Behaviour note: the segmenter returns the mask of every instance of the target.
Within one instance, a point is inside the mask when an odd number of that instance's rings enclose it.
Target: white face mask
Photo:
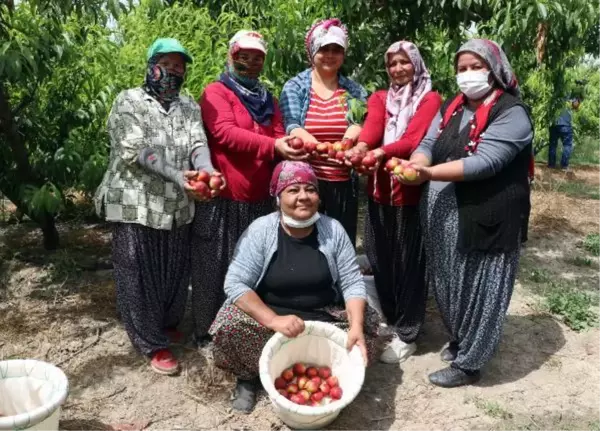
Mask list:
[[[300,229],[309,227],[316,223],[320,217],[320,215],[317,211],[311,218],[304,220],[298,220],[291,217],[282,212],[281,211],[282,216],[282,220],[284,224],[291,228],[295,228]]]
[[[289,227],[298,229],[305,228],[309,227],[316,223],[316,221],[320,218],[320,214],[317,212],[307,220],[299,220],[292,218],[294,217],[289,216],[280,210],[282,218],[283,223]],[[276,199],[277,206],[280,206],[280,200],[278,196]]]
[[[489,71],[466,71],[456,75],[456,81],[462,93],[469,99],[476,100],[483,98],[492,88],[491,84],[489,82]]]

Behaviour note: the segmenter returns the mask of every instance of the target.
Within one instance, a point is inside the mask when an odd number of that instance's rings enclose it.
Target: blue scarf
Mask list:
[[[273,96],[256,80],[247,80],[236,76],[228,71],[220,75],[219,81],[235,93],[250,114],[254,121],[261,125],[270,125],[272,117],[274,113],[274,103]]]

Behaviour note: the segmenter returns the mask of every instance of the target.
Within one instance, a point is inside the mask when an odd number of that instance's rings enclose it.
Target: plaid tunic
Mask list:
[[[208,145],[202,122],[200,108],[192,98],[183,95],[172,103],[168,112],[153,98],[140,87],[123,91],[117,96],[110,113],[107,126],[111,142],[111,150],[108,168],[94,198],[97,213],[112,222],[135,223],[156,229],[170,230],[174,224],[179,226],[191,223],[194,213],[194,202],[177,185],[143,169],[137,162],[138,154],[142,148],[151,147],[160,152],[165,162],[183,170],[190,169],[190,154],[196,147]]]

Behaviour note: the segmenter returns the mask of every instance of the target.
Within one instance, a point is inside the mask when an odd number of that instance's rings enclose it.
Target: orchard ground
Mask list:
[[[400,366],[377,363],[368,369],[363,391],[330,427],[340,429],[599,429],[599,331],[595,322],[598,311],[598,186],[598,166],[575,168],[572,174],[538,168],[528,244],[523,251],[522,263],[498,353],[485,370],[478,385],[448,390],[429,385],[426,374],[445,366],[438,357],[447,337],[433,298],[429,298],[427,319],[416,354]],[[195,350],[191,343],[176,347],[184,368],[178,377],[163,377],[150,371],[146,360],[135,353],[117,318],[110,260],[110,226],[71,221],[60,224],[63,248],[51,254],[41,250],[39,232],[31,223],[3,223],[0,232],[0,358],[35,358],[59,364],[70,380],[70,394],[64,405],[60,426],[63,430],[88,429],[225,429],[234,430],[267,429],[288,429],[272,412],[269,400],[262,394],[255,411],[247,416],[230,411],[230,399],[235,381],[212,365],[209,352]],[[183,328],[189,330],[189,317]]]

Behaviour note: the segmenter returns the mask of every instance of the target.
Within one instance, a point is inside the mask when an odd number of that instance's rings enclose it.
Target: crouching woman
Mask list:
[[[342,225],[337,220],[318,214],[319,202],[318,181],[310,165],[303,162],[283,161],[275,168],[270,185],[270,194],[278,199],[278,210],[253,222],[239,240],[234,256],[227,273],[224,288],[227,298],[211,328],[214,344],[214,359],[217,366],[235,374],[238,379],[233,408],[248,413],[254,408],[258,386],[258,364],[262,349],[274,332],[279,332],[289,337],[295,337],[303,331],[305,319],[329,322],[348,332],[348,348],[359,346],[366,361],[371,361],[380,350],[377,340],[379,324],[378,315],[366,306],[366,291],[352,244]]]

